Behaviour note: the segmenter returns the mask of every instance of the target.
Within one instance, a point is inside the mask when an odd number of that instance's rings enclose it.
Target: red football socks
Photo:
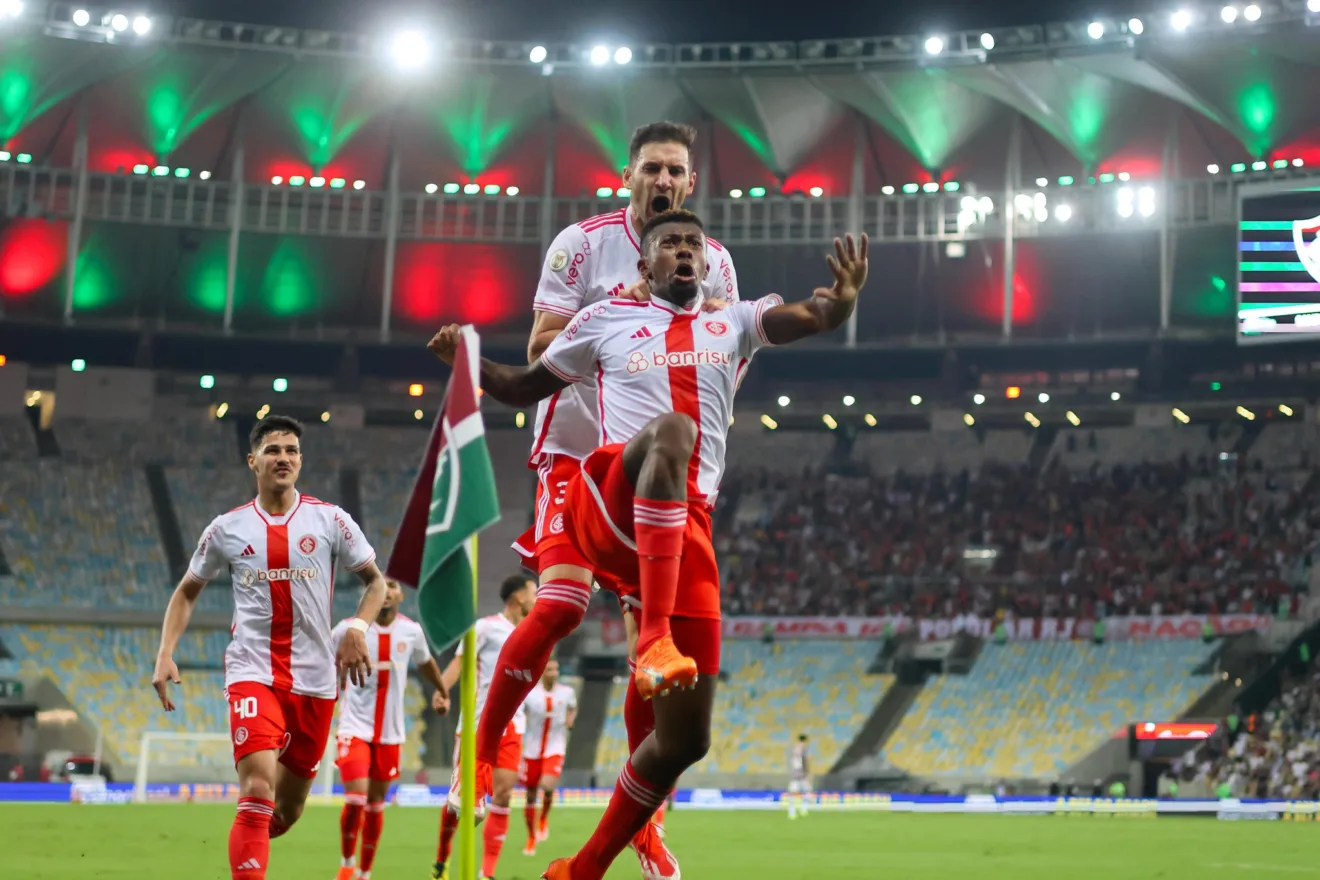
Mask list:
[[[232,880],[265,880],[270,848],[269,826],[273,815],[274,803],[268,800],[250,797],[239,799],[235,819],[231,829],[228,846]]]
[[[548,830],[548,818],[554,799],[554,790],[544,792],[539,824],[539,830],[543,833]]]
[[[383,801],[365,805],[365,815],[362,827],[362,847],[359,865],[360,876],[366,878],[371,871],[379,840],[383,829],[384,812],[386,805]]]
[[[528,789],[524,809],[524,815],[529,835],[529,841],[535,842],[537,833],[538,812],[536,798],[536,789]]]
[[[356,793],[347,793],[345,797],[345,803],[342,809],[340,822],[341,830],[341,855],[344,865],[352,865],[356,853],[359,830],[362,823],[362,817],[366,802],[366,795]]]
[[[503,807],[492,804],[488,806],[488,814],[483,826],[484,848],[482,866],[482,877],[494,877],[509,825],[510,810],[507,806]]]
[[[675,605],[681,555],[688,514],[687,501],[654,500],[639,497],[634,499],[634,530],[639,560],[641,603],[638,649],[639,656],[644,653],[658,640],[670,634],[670,621]]]
[[[275,839],[282,836],[289,831],[290,826],[286,824],[277,815],[271,815],[269,825],[269,833],[270,839]]]
[[[633,838],[646,824],[652,815],[665,801],[667,793],[656,788],[636,774],[629,760],[619,777],[615,789],[604,815],[592,836],[573,860],[573,880],[601,880],[611,864]]]
[[[500,653],[476,734],[477,759],[491,765],[496,763],[500,745],[508,725],[527,696],[540,679],[557,643],[572,632],[582,622],[591,598],[590,585],[572,581],[558,580],[540,585],[532,611],[511,633]]]
[[[635,751],[655,727],[653,703],[641,697],[635,685],[635,662],[629,661],[630,676],[625,695],[624,717],[628,746],[630,755]]]
[[[448,862],[452,849],[453,839],[458,827],[459,819],[457,812],[450,809],[447,805],[442,808],[441,825],[436,864],[442,865]]]

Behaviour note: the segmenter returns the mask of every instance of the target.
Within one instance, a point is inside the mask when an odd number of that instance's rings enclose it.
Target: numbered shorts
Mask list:
[[[294,774],[303,778],[314,778],[319,769],[329,736],[336,700],[297,694],[257,682],[237,682],[225,686],[235,763],[251,753],[268,750],[278,750],[280,762]]]
[[[523,758],[519,770],[519,783],[528,788],[537,787],[543,777],[549,777],[557,779],[562,775],[564,760],[564,755],[553,755],[540,758]]]
[[[399,774],[400,744],[377,744],[355,737],[339,737],[337,741],[336,764],[340,771],[341,779],[345,782],[355,781],[365,778],[374,781],[388,782],[397,779]]]
[[[522,747],[522,734],[518,733],[515,723],[511,721],[506,728],[500,743],[495,766],[496,770],[518,771],[520,767]],[[461,772],[460,768],[461,754],[459,734],[456,734],[453,752],[453,764],[448,799],[456,808],[459,804],[458,794],[460,789]]]
[[[566,529],[599,578],[601,572],[618,585],[640,584],[640,574],[633,527],[633,505],[635,493],[623,470],[623,444],[612,444],[593,451],[583,462],[579,472],[569,483],[566,498]],[[719,672],[721,626],[719,571],[713,546],[711,517],[705,503],[690,503],[679,574],[679,588],[670,624],[677,648],[695,660],[701,674],[713,675]],[[627,586],[617,589],[624,604],[633,604],[640,594]]]

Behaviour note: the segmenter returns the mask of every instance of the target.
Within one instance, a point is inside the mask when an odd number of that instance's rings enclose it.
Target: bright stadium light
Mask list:
[[[190,175],[190,169],[183,167],[176,167],[173,172],[174,176],[181,179],[188,178]]]
[[[589,59],[590,63],[595,66],[602,66],[609,62],[610,52],[607,46],[597,45],[590,50]]]
[[[272,388],[274,392],[283,393],[287,391],[288,387],[288,380],[285,378],[275,378],[272,383]]]
[[[1267,163],[1263,160],[1257,160],[1252,162],[1251,167],[1252,171],[1262,171],[1267,169]]]
[[[272,186],[280,186],[283,182],[283,177],[278,175],[274,175],[270,181]]]
[[[466,195],[473,195],[478,194],[480,190],[480,186],[475,183],[469,183],[464,185],[463,192]]]
[[[6,17],[17,18],[21,16],[23,12],[23,3],[19,0],[4,0],[4,2],[0,2],[0,13]]]
[[[1243,16],[1247,21],[1252,22],[1258,21],[1262,14],[1260,6],[1254,4],[1250,4],[1243,9]]]
[[[72,14],[71,19],[74,25],[79,27],[83,27],[88,25],[90,21],[90,13],[85,9],[79,9],[75,10]]]
[[[1050,395],[1045,392],[1040,392],[1038,395],[1038,402],[1043,403],[1048,403],[1050,400]]]
[[[780,395],[777,401],[780,407],[785,407],[789,406],[791,402],[791,398],[786,395]]]
[[[1238,9],[1234,6],[1224,6],[1221,10],[1221,19],[1226,23],[1231,24],[1237,19],[1238,13]]]
[[[1320,12],[1320,0],[1308,0],[1307,7],[1308,11],[1313,12]]]
[[[1105,32],[1105,27],[1103,23],[1098,21],[1093,21],[1088,24],[1087,31],[1088,36],[1093,40],[1098,40],[1102,38]]]
[[[532,48],[529,53],[529,61],[534,64],[541,64],[546,60],[548,53],[546,47],[538,45]]]
[[[343,178],[332,178],[329,182],[330,187],[333,189],[343,189],[346,185],[346,180]]]
[[[427,194],[435,194],[438,190],[438,186],[434,183],[427,183],[424,189]]]
[[[169,166],[157,166],[152,169],[153,176],[160,177],[165,177],[169,175],[170,171]]]
[[[303,186],[306,182],[304,175],[293,175],[287,180],[290,186],[298,187]]]
[[[1149,217],[1153,215],[1155,211],[1155,190],[1151,187],[1142,187],[1138,192],[1137,200],[1138,210],[1142,217]]]
[[[139,15],[134,18],[132,22],[132,28],[134,33],[139,36],[145,36],[151,31],[152,25],[152,21],[148,16]]]
[[[71,366],[72,371],[77,372],[85,371],[87,365],[85,360],[81,358],[72,359]]]
[[[740,199],[743,195],[743,190],[735,188],[729,191],[729,197],[735,199]]]
[[[923,401],[922,397],[919,395],[912,395],[910,398],[910,404],[913,406],[920,406]]]
[[[895,194],[895,190],[894,186],[890,185],[884,185],[882,188],[882,192],[884,195],[891,196]]]
[[[941,54],[944,49],[945,44],[943,38],[939,36],[932,36],[926,39],[924,46],[926,53],[933,56]]]
[[[206,181],[210,179],[212,175],[210,170],[204,170],[199,173],[199,177],[202,181]]]
[[[1121,393],[1116,391],[1111,392],[1110,399],[1114,402],[1119,402],[1121,399]]]
[[[322,176],[313,176],[309,181],[309,185],[314,188],[320,188],[324,186],[326,182],[325,178]]]
[[[515,186],[508,186],[505,190],[505,196],[517,196],[520,191],[519,187]]]
[[[1048,186],[1048,179],[1043,177],[1038,177],[1035,182],[1037,186],[1043,188]]]
[[[1068,222],[1072,216],[1072,210],[1070,206],[1066,204],[1059,204],[1054,209],[1054,217],[1057,222]]]
[[[1128,29],[1131,34],[1139,36],[1144,32],[1144,24],[1142,20],[1134,17],[1128,20]]]
[[[632,50],[628,47],[619,47],[614,53],[613,58],[615,63],[619,65],[625,65],[631,62],[632,58]]]
[[[974,404],[979,405],[984,405],[986,398],[984,394],[978,392],[973,395],[973,400]]]
[[[415,30],[404,30],[392,37],[389,44],[389,54],[392,61],[400,70],[415,71],[425,66],[429,62],[432,50],[429,42],[422,32]]]
[[[993,35],[987,32],[980,34],[980,44],[984,51],[990,51],[994,49],[996,43]]]
[[[809,193],[812,197],[817,198],[821,197],[824,192],[823,188],[819,186],[814,186],[810,188]]]
[[[1220,169],[1219,164],[1212,163],[1207,166],[1207,172],[1212,175],[1215,175],[1219,173]]]
[[[599,187],[596,191],[596,198],[608,198],[612,196],[614,192],[614,189],[610,187]]]
[[[484,194],[489,195],[498,195],[501,190],[500,186],[497,184],[488,184],[483,187]]]
[[[353,189],[359,191],[365,189],[366,184],[364,180],[354,180]]]
[[[459,193],[462,187],[458,183],[450,182],[443,185],[443,193],[452,195]]]
[[[121,33],[127,30],[129,26],[129,20],[125,14],[117,13],[111,17],[110,24],[111,28],[116,32]]]
[[[1293,167],[1297,167],[1299,168],[1304,166],[1304,160],[1299,157],[1293,159],[1292,162]],[[1319,6],[1320,6],[1320,0],[1312,0]],[[1320,9],[1316,10],[1320,12]]]
[[[214,375],[207,374],[200,377],[199,385],[203,389],[209,390],[214,388],[215,384],[215,379]]]
[[[1134,211],[1134,195],[1132,190],[1127,187],[1123,187],[1118,192],[1116,197],[1117,203],[1117,211],[1120,217],[1127,218],[1131,217]]]
[[[843,405],[850,407],[854,405],[856,401],[855,397],[852,395],[845,395],[842,399]]]
[[[1171,14],[1170,23],[1173,29],[1180,32],[1184,31],[1190,26],[1192,19],[1191,13],[1185,9],[1180,9]]]
[[[144,163],[138,163],[133,166],[133,173],[137,175],[145,175],[150,171],[149,166]]]

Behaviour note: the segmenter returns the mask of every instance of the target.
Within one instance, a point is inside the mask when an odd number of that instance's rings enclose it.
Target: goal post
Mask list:
[[[191,732],[151,730],[141,733],[134,788],[134,801],[141,803],[146,801],[146,790],[152,766],[170,766],[176,768],[203,767],[207,768],[228,767],[232,774],[232,736],[226,732]]]

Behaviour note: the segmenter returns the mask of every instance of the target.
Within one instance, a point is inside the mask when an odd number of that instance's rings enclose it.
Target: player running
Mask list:
[[[275,414],[261,420],[251,429],[248,465],[256,477],[257,498],[216,518],[202,535],[188,569],[171,597],[165,615],[152,683],[166,712],[176,709],[168,685],[181,679],[172,656],[205,583],[229,571],[232,579],[235,607],[231,642],[225,653],[225,692],[240,790],[236,817],[228,839],[232,880],[265,880],[271,839],[285,833],[299,818],[326,747],[339,686],[365,683],[372,663],[365,634],[382,609],[386,588],[373,551],[351,516],[339,507],[299,493],[295,487],[302,463],[300,422]],[[331,647],[333,580],[339,566],[356,573],[367,587],[337,649]]]
[[[808,812],[807,797],[812,791],[808,738],[806,734],[801,734],[795,744],[790,748],[788,756],[789,786],[785,798],[788,803],[788,816],[790,820],[795,819],[800,815],[805,817]]]
[[[867,274],[868,238],[835,240],[835,254],[827,258],[835,283],[802,302],[784,305],[777,295],[734,305],[716,315],[702,315],[700,283],[707,273],[704,230],[696,215],[679,211],[653,217],[642,231],[640,270],[651,286],[650,302],[611,301],[584,308],[535,363],[521,368],[481,361],[482,387],[487,394],[506,405],[521,406],[549,397],[588,374],[597,375],[603,445],[588,455],[565,489],[563,529],[594,569],[621,585],[640,585],[639,656],[656,658],[636,687],[657,695],[685,687],[654,705],[656,728],[631,754],[596,832],[575,857],[553,861],[544,876],[553,880],[598,880],[668,795],[681,773],[707,753],[720,643],[719,581],[709,515],[722,473],[734,391],[751,357],[763,346],[781,344],[837,329],[849,318]],[[453,363],[460,330],[452,325],[435,335],[428,347],[443,360]]]
[[[599,418],[594,376],[586,376],[580,383],[564,388],[538,404],[534,443],[528,464],[538,473],[535,525],[515,545],[529,570],[539,573],[538,603],[501,654],[486,712],[481,717],[477,734],[477,802],[488,793],[501,733],[543,672],[555,645],[582,622],[590,601],[594,576],[591,566],[574,547],[563,527],[564,490],[583,458],[599,444]],[[697,181],[690,154],[697,133],[688,125],[658,121],[635,130],[622,183],[631,193],[628,207],[565,228],[552,243],[534,300],[535,318],[528,350],[529,363],[537,359],[583,307],[624,294],[646,299],[646,282],[637,283],[640,233],[654,216],[681,206]],[[705,258],[712,271],[702,287],[703,297],[732,303],[738,299],[737,278],[730,255],[716,241],[707,239]],[[658,827],[644,829],[634,843],[646,880],[672,880],[679,877],[677,862],[664,845]],[[630,751],[655,727],[652,710],[630,685],[623,707]],[[623,607],[633,665],[637,628],[627,605]]]
[[[559,682],[559,663],[552,659],[548,663],[539,683],[534,687],[524,703],[527,723],[519,781],[526,789],[525,817],[528,830],[528,839],[523,855],[535,855],[536,843],[548,839],[549,832],[548,819],[563,766],[569,732],[575,721],[577,710],[576,693],[572,687]]]
[[[522,574],[504,579],[499,594],[505,605],[501,613],[480,619],[474,624],[477,678],[475,707],[478,718],[482,717],[496,671],[496,660],[506,642],[533,609],[536,598],[536,583]],[[494,766],[489,821],[485,822],[483,830],[484,849],[481,878],[492,878],[507,834],[511,795],[517,780],[525,722],[524,714],[519,710],[506,724],[501,736]],[[453,765],[447,802],[442,811],[439,845],[432,873],[433,880],[448,880],[447,864],[452,850],[453,837],[458,827],[461,802],[459,791],[460,771],[459,734],[456,732]],[[460,675],[463,642],[459,642],[458,651],[441,676],[447,692],[451,692]],[[488,807],[479,799],[476,805],[477,813],[483,816]],[[456,731],[461,731],[462,717],[460,712]]]
[[[398,779],[400,746],[405,740],[404,700],[410,660],[433,687],[432,707],[442,715],[448,710],[448,691],[419,624],[399,613],[404,591],[398,582],[388,578],[384,605],[366,634],[374,672],[362,686],[350,686],[341,693],[336,762],[345,788],[345,802],[340,816],[342,864],[336,880],[370,880],[374,857],[383,828],[385,802],[390,785]],[[336,647],[352,627],[352,620],[344,620],[333,629],[330,643]],[[360,864],[355,857],[360,830],[362,838]]]

